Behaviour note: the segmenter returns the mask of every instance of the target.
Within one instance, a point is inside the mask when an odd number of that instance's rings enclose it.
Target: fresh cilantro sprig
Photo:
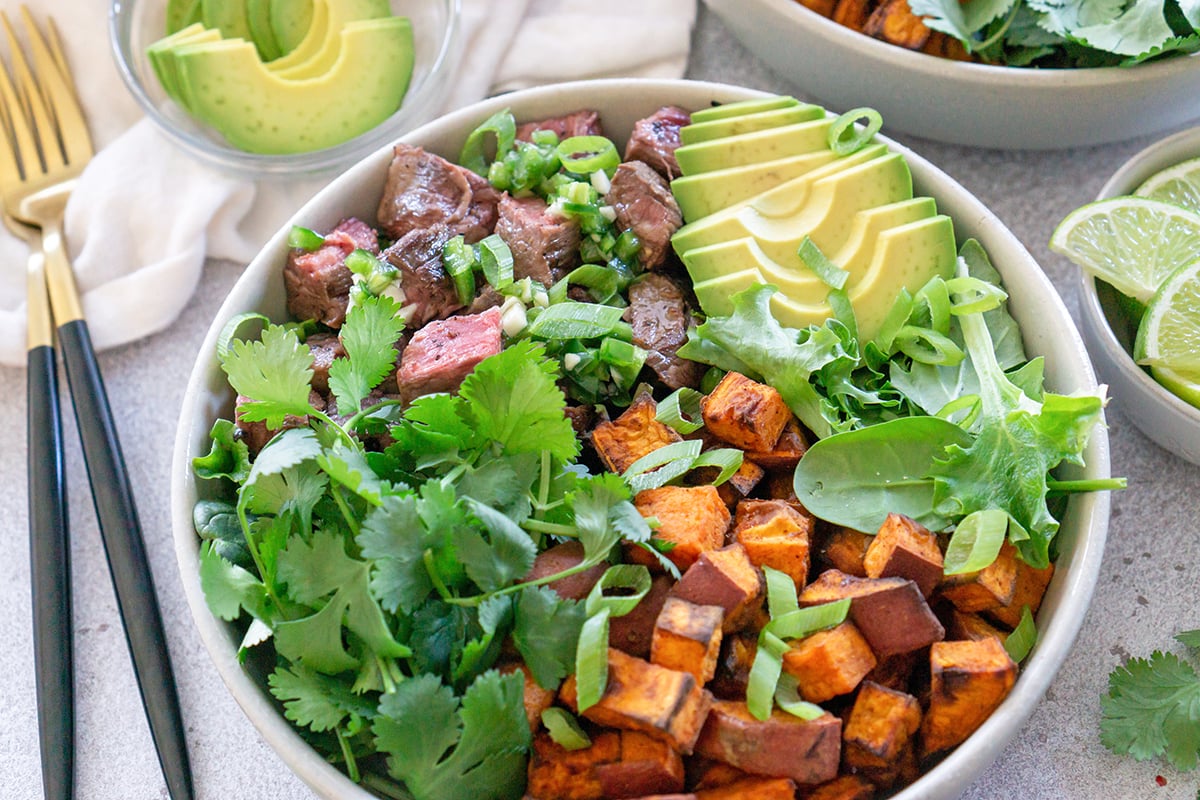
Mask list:
[[[1134,658],[1110,672],[1108,693],[1101,697],[1102,716],[1100,726],[1100,738],[1105,747],[1118,755],[1132,755],[1138,762],[1162,756],[1174,767],[1182,771],[1193,770],[1200,761],[1200,678],[1194,665],[1172,653],[1154,651],[1148,659]],[[1195,652],[1200,646],[1200,629],[1178,633],[1174,638]]]

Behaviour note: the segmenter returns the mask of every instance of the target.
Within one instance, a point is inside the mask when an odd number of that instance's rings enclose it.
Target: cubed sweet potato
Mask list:
[[[605,798],[637,798],[656,794],[681,792],[684,787],[684,767],[681,757],[667,742],[637,731],[622,731],[620,737],[620,753],[618,761],[597,765],[595,772]]]
[[[554,691],[542,687],[537,683],[528,667],[522,662],[503,666],[499,668],[502,673],[521,672],[524,678],[523,701],[526,716],[532,731],[537,732],[541,726],[541,713],[553,705],[556,695]]]
[[[837,570],[842,573],[858,577],[867,577],[865,565],[865,557],[872,538],[868,534],[838,525],[820,538],[820,543],[816,550],[816,555],[821,565]]]
[[[739,635],[724,636],[715,676],[708,684],[708,689],[716,696],[722,699],[745,699],[749,676],[757,650],[756,637],[747,633]]]
[[[876,659],[870,646],[852,622],[846,621],[830,629],[816,632],[793,643],[783,657],[783,670],[796,678],[801,696],[809,702],[820,703],[853,691],[876,664]]]
[[[530,571],[521,581],[530,582],[567,570],[580,564],[584,558],[584,548],[578,541],[572,540],[554,545],[537,555]],[[601,563],[579,573],[545,584],[563,598],[579,600],[585,598],[607,569],[608,563]]]
[[[657,409],[656,403],[649,394],[639,394],[616,420],[599,423],[592,432],[591,438],[592,444],[602,462],[610,471],[621,474],[638,459],[666,445],[683,440],[678,433],[656,419]]]
[[[846,774],[838,777],[814,788],[805,795],[805,800],[874,800],[877,794],[874,785],[862,776]]]
[[[744,702],[719,700],[714,702],[695,750],[705,757],[723,761],[754,775],[789,778],[800,784],[815,784],[830,780],[837,775],[841,748],[841,718],[826,713],[814,720],[803,720],[775,708],[768,720],[759,720],[752,716]]]
[[[602,726],[639,731],[664,739],[676,750],[685,754],[691,753],[712,701],[711,695],[702,688],[691,674],[665,668],[631,656],[613,648],[608,649],[608,680],[604,694],[598,702],[582,713],[584,717]],[[578,709],[576,676],[571,675],[560,688],[560,698],[569,708]]]
[[[763,468],[748,458],[744,457],[742,463],[733,475],[726,481],[717,487],[719,494],[728,507],[732,509],[752,492],[767,474]]]
[[[676,597],[667,597],[654,627],[650,656],[650,662],[672,669],[691,673],[701,685],[707,683],[715,673],[722,637],[722,623],[724,611],[720,606],[698,605]]]
[[[751,562],[743,545],[736,543],[726,547],[705,552],[686,571],[671,592],[672,596],[700,605],[714,605],[724,609],[723,630],[727,633],[739,630],[752,620],[762,603],[764,592],[764,581],[761,573]]]
[[[975,640],[987,637],[997,637],[1003,644],[1006,634],[978,614],[960,611],[956,608],[950,607],[948,612],[943,614],[948,640]]]
[[[666,556],[682,570],[687,570],[706,552],[722,547],[731,518],[730,512],[713,486],[666,486],[642,491],[635,496],[634,504],[643,517],[658,519],[659,527],[654,534],[660,539],[674,545]]]
[[[768,470],[794,470],[808,448],[808,442],[798,422],[793,416],[787,423],[775,443],[765,450],[747,450],[746,456]]]
[[[749,777],[741,780],[723,785],[694,791],[698,800],[794,800],[796,789],[796,783],[788,778]]]
[[[810,538],[815,525],[815,518],[798,510],[783,500],[743,500],[736,509],[733,538],[744,547],[751,562],[758,567],[768,566],[789,575],[799,587],[807,583],[810,555]]]
[[[856,697],[843,729],[843,763],[855,771],[861,771],[890,768],[898,763],[920,726],[921,710],[917,699],[909,694],[889,689],[870,681],[864,681]]]
[[[862,31],[870,12],[869,0],[837,0],[832,17],[834,21],[858,31]]]
[[[921,726],[922,753],[926,756],[946,750],[961,743],[983,723],[1001,703],[1014,685],[1018,669],[998,639],[988,637],[972,641],[951,641],[935,643],[930,650],[931,678],[929,704]]]
[[[667,575],[661,574],[653,576],[650,589],[633,610],[627,614],[610,619],[609,628],[609,641],[611,646],[637,658],[649,659],[655,623],[675,580]]]
[[[863,32],[871,36],[882,39],[892,44],[909,49],[918,50],[925,44],[931,32],[920,17],[911,11],[908,0],[883,0],[872,13],[864,25]]]
[[[890,689],[901,691],[906,691],[914,677],[917,667],[923,662],[928,662],[927,654],[925,648],[886,656],[877,656],[877,664],[864,680],[868,680]]]
[[[925,597],[929,597],[943,577],[943,556],[936,535],[907,516],[890,513],[868,545],[863,564],[867,575],[872,578],[887,577],[902,577],[915,581]]]
[[[832,15],[836,0],[798,0],[800,4],[826,17],[830,17]]]
[[[701,401],[702,418],[709,432],[726,442],[747,451],[770,451],[793,415],[777,390],[770,386],[754,381],[739,373],[730,371],[726,374],[710,394]]]
[[[596,773],[597,765],[614,761],[620,757],[620,733],[613,731],[603,731],[591,736],[591,746],[577,750],[568,750],[555,743],[545,732],[534,736],[527,770],[526,796],[538,800],[600,800],[605,794]]]
[[[1016,587],[1018,558],[1016,548],[1006,541],[1002,546],[996,559],[986,567],[976,572],[946,576],[939,589],[939,594],[961,611],[976,612],[997,608],[1011,604]]]
[[[685,764],[688,784],[693,790],[697,790],[721,786],[742,780],[750,776],[744,771],[724,762],[709,759],[694,755]]]
[[[829,569],[803,589],[799,597],[801,607],[815,605],[852,597],[849,615],[877,656],[886,656],[918,649],[944,638],[944,628],[932,611],[915,582],[901,578],[860,578]]]
[[[1028,605],[1031,613],[1036,613],[1040,606],[1042,599],[1054,572],[1053,562],[1043,569],[1037,569],[1017,558],[1017,575],[1012,597],[1009,603],[985,610],[986,615],[1011,631],[1020,621],[1023,607]]]

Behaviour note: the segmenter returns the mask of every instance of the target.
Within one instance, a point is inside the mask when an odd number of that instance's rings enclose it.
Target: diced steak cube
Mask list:
[[[678,357],[677,351],[687,340],[690,313],[683,289],[670,278],[660,273],[648,273],[629,287],[629,308],[627,314],[633,333],[633,343],[647,351],[646,363],[664,384],[672,389],[684,387],[698,388],[704,369],[699,363]]]
[[[667,106],[660,109],[650,116],[636,122],[627,144],[624,157],[625,161],[638,160],[646,163],[670,181],[681,174],[674,153],[680,145],[680,129],[690,123],[690,112],[676,106]]]
[[[300,320],[312,319],[335,328],[340,327],[344,320],[350,290],[353,284],[353,275],[345,265],[345,258],[356,249],[364,249],[374,253],[380,252],[375,231],[360,220],[351,218],[341,221],[324,239],[324,243],[312,253],[296,247],[290,251],[284,273],[288,312]]]
[[[553,131],[558,137],[560,141],[576,136],[591,135],[604,135],[599,115],[597,111],[584,109],[566,115],[533,122],[527,122],[517,126],[516,139],[523,141],[530,141],[534,131],[541,130]]]
[[[283,430],[305,426],[308,422],[308,416],[286,415],[279,429],[269,429],[264,420],[249,421],[245,419],[244,409],[247,404],[254,402],[252,398],[239,394],[235,400],[235,424],[237,437],[247,445],[251,458],[255,457],[259,452],[275,435]],[[309,401],[315,409],[322,411],[326,410],[325,399],[313,389],[309,395]]]
[[[336,334],[328,333],[316,333],[308,336],[305,342],[313,357],[313,377],[311,381],[312,388],[322,393],[328,392],[329,368],[335,358],[346,356],[346,352],[341,343],[340,339]]]
[[[400,286],[404,293],[405,318],[409,329],[419,329],[431,320],[446,317],[462,308],[453,280],[445,271],[442,259],[443,248],[451,234],[443,225],[434,228],[413,230],[391,245],[383,254],[384,259],[399,270]]]
[[[580,228],[578,221],[553,214],[544,201],[536,197],[515,198],[505,193],[498,204],[498,217],[495,232],[507,243],[513,255],[513,274],[516,279],[529,277],[548,287],[579,263]]]
[[[398,239],[411,231],[441,225],[449,229],[451,236],[462,234],[468,243],[474,243],[490,234],[495,226],[499,193],[483,178],[421,148],[401,143],[396,145],[378,212],[378,221],[381,229],[393,238]]]
[[[404,352],[397,378],[402,398],[407,402],[421,395],[456,390],[478,363],[501,351],[501,313],[497,307],[475,315],[458,316],[432,322],[416,332]]]
[[[623,230],[632,230],[640,242],[638,257],[644,268],[653,269],[662,265],[670,251],[670,238],[682,224],[682,215],[665,179],[642,161],[631,161],[620,164],[613,177],[606,198],[615,210],[617,226]]]

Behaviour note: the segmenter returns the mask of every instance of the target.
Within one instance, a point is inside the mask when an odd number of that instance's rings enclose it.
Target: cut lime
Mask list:
[[[1165,169],[1151,176],[1134,191],[1135,195],[1177,204],[1200,214],[1200,158],[1194,158]]]
[[[1134,347],[1134,356],[1138,363],[1148,366],[1155,379],[1173,393],[1192,405],[1200,407],[1200,260],[1180,268],[1170,275],[1151,299],[1139,328]]]
[[[1123,293],[1143,302],[1148,301],[1165,279],[1177,269],[1200,258],[1200,215],[1175,204],[1139,197],[1124,196],[1094,202],[1075,210],[1062,221],[1052,235],[1049,245],[1050,249],[1068,257],[1088,273],[1107,282]]]

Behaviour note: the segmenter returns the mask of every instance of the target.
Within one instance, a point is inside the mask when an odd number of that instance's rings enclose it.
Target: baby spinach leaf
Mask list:
[[[231,420],[217,419],[210,430],[211,445],[210,452],[205,456],[194,458],[192,466],[197,476],[204,479],[227,478],[237,483],[243,482],[249,474],[250,466],[248,447],[245,442],[235,436],[237,427]]]

